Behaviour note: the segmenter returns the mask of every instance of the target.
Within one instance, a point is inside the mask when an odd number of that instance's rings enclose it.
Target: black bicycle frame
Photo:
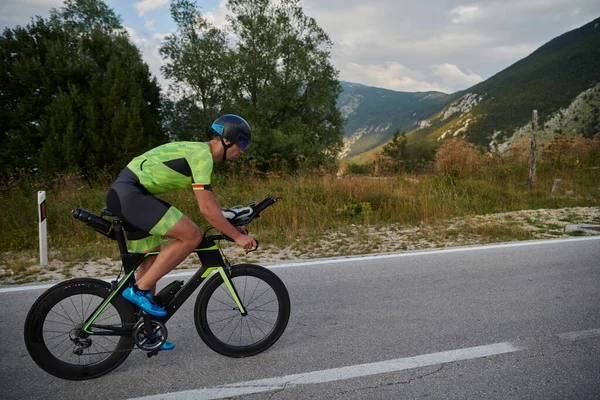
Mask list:
[[[163,317],[151,317],[155,320],[166,323],[201,284],[213,271],[218,271],[230,292],[240,311],[241,315],[246,315],[246,311],[240,300],[237,292],[231,281],[231,277],[229,272],[230,266],[224,259],[215,240],[226,239],[223,235],[204,237],[194,252],[198,255],[201,265],[199,269],[175,295],[164,308],[168,314]],[[121,280],[113,282],[109,296],[92,312],[91,317],[86,320],[83,326],[83,330],[86,334],[108,336],[124,336],[133,334],[133,328],[119,327],[96,324],[94,322],[114,297],[121,294],[124,289],[135,282],[135,271],[146,257],[155,256],[160,252],[138,253],[128,252],[125,236],[123,232],[123,224],[121,218],[115,217],[113,221],[113,228],[119,248],[125,274]],[[89,328],[103,329],[103,332],[93,331]]]

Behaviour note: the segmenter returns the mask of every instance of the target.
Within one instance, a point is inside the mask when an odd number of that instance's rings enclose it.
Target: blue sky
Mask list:
[[[437,90],[449,93],[465,89],[492,76],[528,55],[549,40],[600,17],[600,0],[446,0],[442,2],[436,0],[302,0],[303,11],[314,19],[332,38],[331,61],[338,71],[341,80],[407,92]],[[163,36],[172,32],[175,27],[170,17],[168,0],[107,0],[106,3],[120,15],[133,41],[140,49],[151,70],[163,85],[167,84],[160,72],[161,59],[158,50]],[[26,25],[33,15],[47,16],[50,8],[62,6],[62,0],[0,0],[0,28]],[[201,11],[208,20],[219,27],[224,23],[226,0],[198,0]]]

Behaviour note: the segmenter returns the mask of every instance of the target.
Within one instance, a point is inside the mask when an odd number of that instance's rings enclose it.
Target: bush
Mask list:
[[[436,172],[441,172],[448,175],[461,178],[469,175],[473,175],[480,167],[482,162],[482,157],[474,145],[463,139],[452,139],[442,145],[436,153],[434,167]]]
[[[374,172],[374,164],[370,163],[360,164],[352,163],[348,165],[346,169],[345,174],[360,175],[372,175]]]

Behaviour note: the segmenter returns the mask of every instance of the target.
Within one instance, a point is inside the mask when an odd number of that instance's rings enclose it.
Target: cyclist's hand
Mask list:
[[[248,232],[244,226],[237,226],[236,229],[241,233],[245,235],[248,235]]]
[[[238,237],[235,241],[238,246],[245,250],[249,250],[257,246],[257,244],[255,240],[251,237],[247,235],[243,234]]]

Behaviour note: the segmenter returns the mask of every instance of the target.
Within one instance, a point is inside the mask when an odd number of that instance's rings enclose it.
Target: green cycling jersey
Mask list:
[[[160,194],[171,190],[191,187],[195,190],[212,190],[210,185],[214,162],[208,144],[200,142],[172,142],[154,148],[139,156],[134,158],[127,166],[138,178],[143,187],[152,194]]]

